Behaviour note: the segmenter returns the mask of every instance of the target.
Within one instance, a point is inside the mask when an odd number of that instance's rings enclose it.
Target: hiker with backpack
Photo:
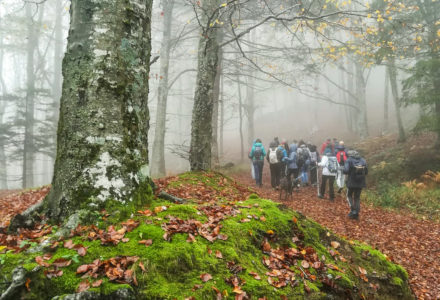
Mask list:
[[[333,154],[334,152],[334,144],[333,146],[330,138],[326,138],[328,139],[322,144],[320,154],[322,155],[327,151],[328,151]]]
[[[292,143],[289,148],[290,151],[288,156],[284,158],[284,160],[287,164],[287,177],[289,182],[293,182],[291,180],[291,176],[293,175],[294,182],[297,177],[298,179],[299,171],[297,163],[297,145],[293,143]]]
[[[310,152],[309,150],[303,141],[302,141],[298,144],[300,145],[298,149],[297,150],[297,162],[298,168],[300,172],[302,183],[304,185],[308,185],[308,169],[310,162]]]
[[[318,196],[318,198],[324,199],[324,197],[327,181],[329,184],[329,197],[330,201],[334,201],[335,196],[334,191],[334,183],[337,172],[338,165],[336,157],[332,155],[331,150],[326,150],[322,158],[320,163],[317,165],[323,168],[322,173],[322,180]]]
[[[338,164],[338,168],[336,180],[337,185],[339,189],[338,188],[338,193],[341,193],[345,185],[345,175],[343,172],[345,162],[347,159],[344,143],[343,141],[340,141],[338,146],[336,148],[336,156]]]
[[[266,152],[263,145],[262,146],[262,142],[260,139],[256,139],[255,143],[253,145],[249,154],[249,157],[252,161],[253,165],[256,184],[256,185],[261,187],[262,185],[262,176],[264,164],[264,157],[266,156]]]
[[[282,167],[284,165],[282,161],[284,157],[287,157],[287,154],[285,150],[281,145],[277,144],[275,140],[274,141],[270,143],[269,150],[267,151],[266,158],[270,166],[271,182],[271,184],[272,188],[277,189],[280,183]]]
[[[350,211],[348,215],[349,218],[357,220],[359,218],[360,208],[360,197],[362,189],[366,187],[366,176],[368,173],[368,169],[367,164],[364,158],[362,158],[358,152],[354,150],[350,150],[347,154],[348,154],[348,158],[344,165],[344,173],[348,175],[347,186],[348,189],[347,194],[347,199],[349,203],[350,207]]]
[[[318,153],[316,145],[309,143],[308,148],[310,152],[310,181],[311,185],[315,186],[317,183],[317,171],[318,165],[317,165],[320,159],[319,153]]]
[[[286,139],[282,139],[281,142],[280,146],[282,146],[285,151],[285,155],[283,155],[283,158],[281,162],[282,163],[281,170],[280,169],[281,173],[280,178],[283,178],[285,176],[287,176],[287,164],[284,158],[289,156],[290,151],[289,146]],[[284,154],[284,151],[283,152]]]

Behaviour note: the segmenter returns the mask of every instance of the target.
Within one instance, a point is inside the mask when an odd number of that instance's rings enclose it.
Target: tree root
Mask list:
[[[174,203],[181,204],[185,202],[185,200],[174,196],[167,193],[163,191],[161,191],[158,195],[158,197],[163,199],[168,200]]]
[[[1,300],[13,299],[17,299],[20,297],[16,297],[24,285],[26,281],[27,270],[21,267],[22,266],[15,268],[12,273],[12,281],[8,288],[1,294],[0,299]]]
[[[12,218],[8,230],[9,233],[16,233],[18,228],[33,228],[36,222],[41,221],[40,214],[42,210],[43,206],[43,202],[39,202],[25,210],[22,214],[18,214]]]

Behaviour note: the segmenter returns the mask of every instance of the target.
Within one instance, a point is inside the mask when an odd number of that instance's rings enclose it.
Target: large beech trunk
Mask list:
[[[61,220],[80,208],[92,209],[109,200],[115,200],[124,204],[133,203],[139,205],[146,202],[151,191],[149,175],[147,134],[149,125],[149,114],[147,105],[149,64],[151,45],[151,36],[150,29],[152,0],[71,0],[71,21],[67,48],[62,67],[64,77],[57,137],[57,154],[51,192],[45,199],[44,207],[51,220]]]
[[[216,20],[211,16],[218,13],[219,0],[204,0],[201,4],[203,12],[202,21],[203,26],[199,41],[198,52],[198,62],[196,86],[192,118],[191,140],[190,151],[190,166],[192,171],[203,170],[209,170],[211,166],[212,125],[212,119],[214,96],[214,88],[217,71],[219,45],[217,39],[217,27],[209,25],[209,20]]]

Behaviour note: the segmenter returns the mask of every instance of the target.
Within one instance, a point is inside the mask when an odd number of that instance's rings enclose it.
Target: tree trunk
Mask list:
[[[32,187],[34,184],[33,179],[34,167],[34,125],[35,121],[34,116],[35,86],[34,58],[35,52],[38,46],[38,36],[39,34],[38,27],[33,19],[32,4],[26,4],[25,9],[27,24],[27,44],[26,51],[27,55],[26,70],[26,86],[25,109],[24,116],[25,116],[24,139],[22,157],[23,164],[22,165],[22,187],[25,188]],[[39,19],[41,20],[43,13],[42,7],[40,7]]]
[[[240,77],[241,76],[237,75],[237,79],[238,97],[239,119],[239,125],[240,145],[240,162],[243,163],[244,159],[244,147],[243,132],[242,128],[243,120],[243,112],[242,114],[243,107],[241,90]],[[241,69],[237,68],[237,74],[240,74],[240,70]]]
[[[204,11],[201,23],[206,25],[201,30],[201,36],[199,40],[198,55],[198,69],[192,117],[191,142],[190,149],[190,162],[191,170],[195,171],[200,170],[209,170],[211,166],[212,125],[212,119],[215,78],[216,78],[219,46],[217,40],[217,32],[218,30],[216,26],[210,26],[209,21],[217,18],[212,14],[218,14],[219,0],[203,0],[202,5]]]
[[[222,75],[221,79],[220,86],[220,104],[219,102],[220,108],[220,112],[219,131],[219,153],[220,157],[224,157],[224,78]]]
[[[171,43],[171,34],[173,15],[174,0],[162,0],[164,13],[163,18],[163,34],[160,52],[160,80],[158,90],[158,94],[156,118],[156,123],[154,139],[152,151],[151,171],[153,176],[158,177],[166,176],[165,155],[165,145],[166,123],[167,100],[168,96],[168,87],[169,67]]]
[[[387,66],[385,73],[385,83],[384,102],[384,119],[383,134],[385,134],[388,132],[389,128],[389,79],[389,73],[388,68]]]
[[[0,134],[0,189],[8,189],[7,166],[7,159],[5,153],[5,145],[6,137]],[[3,38],[4,37],[0,36],[0,87],[1,95],[5,96],[7,94],[6,85],[5,85],[2,72],[3,68]],[[3,120],[6,107],[5,101],[0,101],[0,124],[3,124]]]
[[[357,104],[357,99],[354,99],[350,94],[354,95],[355,94],[356,94],[354,87],[354,68],[353,63],[349,60],[351,59],[347,59],[347,68],[348,72],[347,77],[347,87],[350,92],[350,93],[347,98],[347,103],[353,104]],[[356,113],[355,109],[351,107],[348,108],[349,119],[348,123],[350,131],[353,132],[358,133],[358,130],[356,124],[356,116],[355,118]]]
[[[147,202],[151,194],[148,160],[148,138],[149,116],[147,104],[149,65],[151,46],[151,0],[140,1],[136,0],[117,1],[71,0],[71,19],[67,50],[63,62],[63,83],[57,139],[57,154],[51,192],[45,199],[44,207],[48,216],[53,220],[61,220],[78,209],[96,209],[112,200],[128,206],[142,205]]]
[[[369,135],[368,130],[367,113],[366,100],[366,83],[363,74],[363,68],[358,64],[355,65],[356,75],[356,88],[357,92],[356,94],[358,98],[358,111],[357,124],[359,135],[361,139],[365,139]]]
[[[399,135],[398,142],[404,142],[406,139],[405,133],[401,116],[400,109],[400,102],[398,93],[397,80],[397,72],[394,59],[392,58],[388,67],[388,71],[393,99],[394,104],[395,108]]]
[[[52,97],[53,107],[48,114],[47,120],[51,125],[51,129],[53,129],[53,137],[50,142],[51,146],[50,153],[47,157],[47,161],[45,161],[44,166],[48,173],[45,182],[49,182],[53,175],[53,168],[56,151],[56,130],[59,117],[59,110],[62,87],[62,59],[64,47],[63,32],[63,15],[64,7],[62,1],[57,1],[55,12],[56,12],[54,45],[53,70]]]
[[[253,72],[252,72],[249,77],[247,82],[246,93],[246,104],[245,106],[246,114],[248,122],[248,143],[250,146],[252,145],[255,138],[256,138],[255,133],[254,119],[255,109],[255,104],[254,100],[255,96],[254,89],[254,83]]]
[[[220,89],[220,85],[222,74],[222,51],[223,50],[219,49],[218,54],[218,61],[217,72],[214,85],[213,98],[213,104],[212,127],[212,157],[211,161],[214,166],[218,166],[220,163],[219,152],[218,135],[219,111]],[[217,42],[221,43],[221,35],[219,31]]]

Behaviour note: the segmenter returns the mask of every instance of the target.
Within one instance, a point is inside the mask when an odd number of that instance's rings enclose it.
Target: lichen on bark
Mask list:
[[[190,162],[191,170],[209,170],[211,166],[212,125],[212,121],[214,94],[214,85],[217,72],[219,43],[218,45],[218,29],[214,21],[218,12],[219,0],[206,0],[202,2],[202,23],[204,26],[201,30],[198,49],[198,69],[192,116],[191,143],[190,152]]]
[[[129,201],[146,202],[151,192],[148,170],[148,151],[147,136],[149,124],[149,114],[147,105],[148,89],[148,78],[151,43],[150,21],[152,0],[72,0],[71,5],[71,20],[67,50],[63,62],[63,84],[58,131],[57,154],[52,189],[44,203],[45,210],[52,219],[59,220],[73,213],[84,202],[93,199],[104,202],[108,199],[117,200],[123,203]]]

